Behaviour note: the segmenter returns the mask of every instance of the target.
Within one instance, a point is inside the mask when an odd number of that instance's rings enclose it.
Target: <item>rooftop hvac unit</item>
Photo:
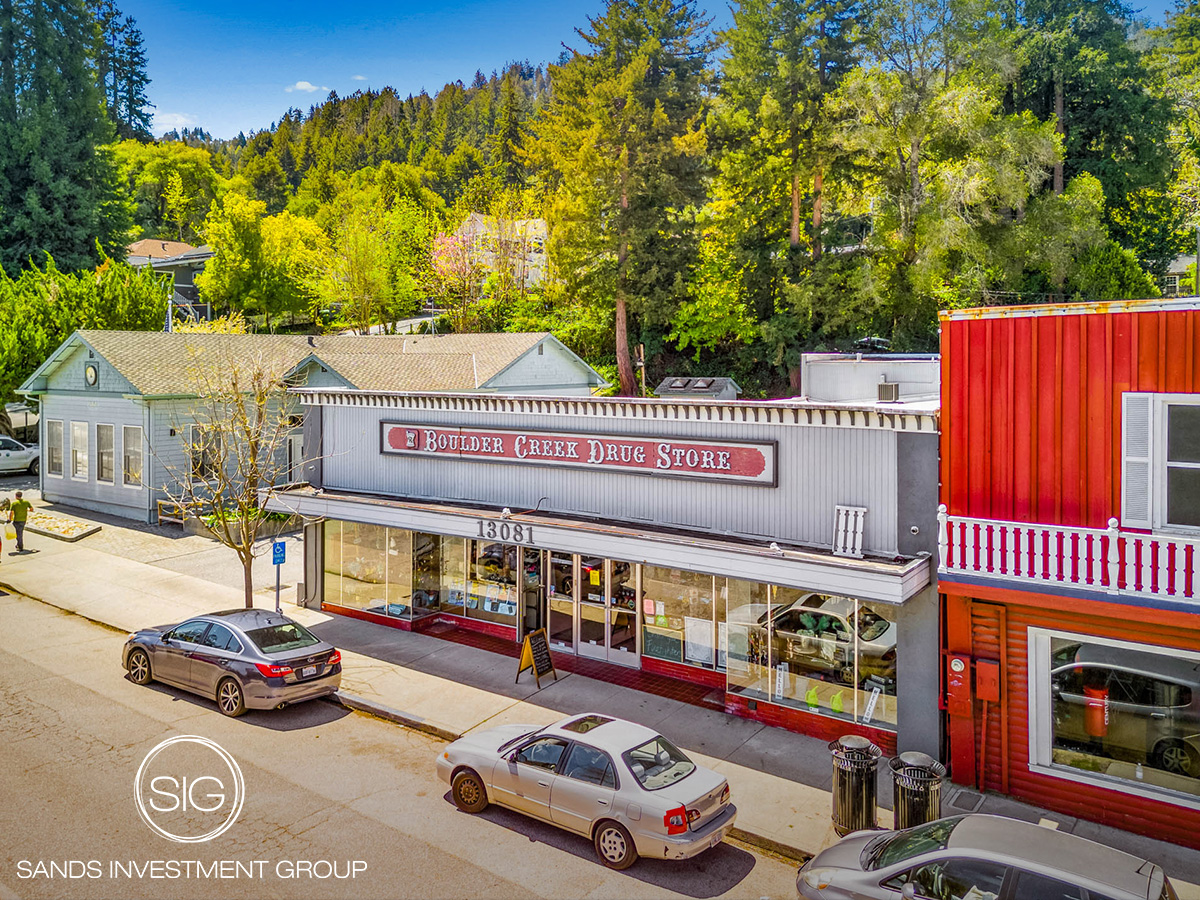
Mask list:
[[[878,396],[877,398],[879,402],[899,402],[899,383],[880,382],[877,387],[878,389]]]

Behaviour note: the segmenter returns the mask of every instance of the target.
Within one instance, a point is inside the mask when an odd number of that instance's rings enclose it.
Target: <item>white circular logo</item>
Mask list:
[[[245,791],[244,779],[240,768],[232,756],[212,740],[199,736],[183,735],[167,739],[153,748],[142,762],[135,777],[135,799],[140,816],[153,831],[170,840],[181,843],[200,843],[210,841],[226,831],[234,824],[242,808]]]

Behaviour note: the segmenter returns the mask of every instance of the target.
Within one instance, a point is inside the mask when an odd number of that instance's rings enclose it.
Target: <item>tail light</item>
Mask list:
[[[728,784],[726,784],[723,789],[720,798],[719,802],[722,804],[726,803],[730,798],[730,788]]]
[[[699,819],[701,814],[698,810],[693,809],[689,809],[687,812],[687,820],[689,825]]]
[[[685,807],[681,806],[667,812],[664,816],[664,824],[668,835],[684,834],[688,829],[688,812]]]
[[[282,677],[292,674],[292,670],[291,666],[257,663],[256,667],[263,676],[270,677]]]
[[[341,663],[341,653],[335,649],[328,659],[327,664],[331,666]]]

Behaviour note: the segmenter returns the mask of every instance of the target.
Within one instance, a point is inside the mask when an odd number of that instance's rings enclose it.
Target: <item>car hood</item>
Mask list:
[[[820,852],[812,860],[808,868],[826,867],[862,871],[861,856],[866,845],[883,834],[878,831],[862,831],[850,834],[834,845]]]
[[[531,724],[515,724],[495,727],[481,731],[467,734],[452,743],[448,749],[454,749],[458,748],[482,750],[494,752],[507,741],[524,734],[539,730],[542,726]]]

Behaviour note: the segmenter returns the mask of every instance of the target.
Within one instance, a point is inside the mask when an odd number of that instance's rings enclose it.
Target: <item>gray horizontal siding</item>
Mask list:
[[[106,396],[48,395],[42,398],[40,434],[43,473],[42,480],[43,499],[145,520],[148,507],[148,492],[144,487],[132,488],[121,485],[123,426],[139,426],[145,428],[145,407],[139,402],[118,397]],[[114,484],[97,482],[97,451],[96,424],[114,425]],[[88,427],[88,474],[86,480],[72,479],[71,474],[71,422],[86,422]],[[46,425],[49,420],[61,420],[63,424],[63,473],[61,477],[49,475],[45,470],[48,455]],[[147,460],[143,431],[144,472]]]
[[[57,367],[47,380],[47,391],[78,391],[82,392],[120,394],[138,393],[126,378],[104,359],[98,356],[89,359],[89,351],[86,346],[79,345],[71,354],[67,360]],[[87,362],[95,363],[99,369],[96,387],[87,386],[84,376],[84,367]]]
[[[835,504],[868,507],[863,548],[874,554],[895,555],[897,546],[897,471],[896,432],[880,429],[813,426],[785,427],[743,422],[659,420],[475,412],[324,406],[323,485],[332,490],[358,491],[410,498],[475,503],[522,511],[537,506],[546,511],[619,521],[651,523],[768,541],[776,540],[826,548],[832,544]],[[778,440],[779,487],[772,488],[560,468],[382,455],[379,451],[379,421],[432,425],[543,429],[570,432],[728,440]]]

